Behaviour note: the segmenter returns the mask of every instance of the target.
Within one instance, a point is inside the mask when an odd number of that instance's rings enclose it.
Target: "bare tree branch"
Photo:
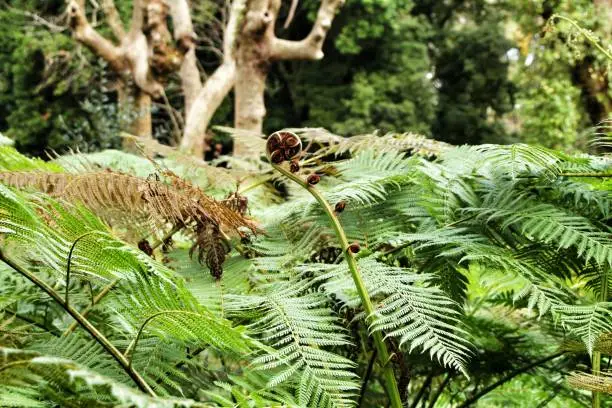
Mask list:
[[[277,38],[273,38],[271,49],[271,58],[274,60],[291,59],[298,60],[318,60],[324,57],[322,49],[324,41],[337,11],[343,4],[345,0],[322,0],[317,16],[316,20],[311,31],[307,37],[300,41],[291,41]]]
[[[194,152],[203,150],[201,144],[203,144],[205,132],[214,114],[234,85],[236,78],[236,66],[234,60],[230,59],[216,69],[214,73],[208,78],[187,114],[186,124],[183,138],[180,145],[182,149]]]
[[[197,60],[195,52],[195,45],[196,35],[194,31],[189,5],[187,0],[175,0],[171,2],[171,12],[174,28],[174,37],[178,44],[180,51],[184,54],[183,59],[179,73],[181,80],[183,93],[185,100],[185,113],[189,112],[202,87],[200,75],[197,65]]]
[[[246,5],[246,0],[234,0],[231,5],[230,14],[224,36],[224,61],[206,81],[193,102],[191,108],[187,111],[183,138],[180,145],[181,149],[195,153],[203,152],[205,132],[214,113],[234,86],[236,79],[236,64],[234,56],[235,43],[239,28],[241,15]]]
[[[76,40],[82,43],[107,62],[115,70],[119,72],[126,68],[121,50],[111,42],[102,36],[94,29],[91,26],[87,20],[83,9],[79,5],[79,1],[73,0],[69,2],[67,11],[69,18],[69,22]]]
[[[120,41],[124,39],[126,34],[119,14],[116,8],[115,4],[113,0],[102,0],[102,9],[107,18],[107,21],[116,39]]]
[[[289,12],[285,21],[283,28],[286,29],[289,27],[295,15],[299,0],[292,0]]]

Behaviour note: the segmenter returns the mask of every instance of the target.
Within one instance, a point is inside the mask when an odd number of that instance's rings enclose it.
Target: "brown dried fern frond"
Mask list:
[[[131,217],[146,216],[156,224],[168,223],[188,225],[190,223],[201,224],[212,223],[217,225],[222,229],[239,233],[239,229],[249,229],[256,234],[257,230],[255,223],[233,209],[228,204],[215,200],[207,195],[199,188],[170,172],[164,172],[161,179],[157,176],[146,179],[126,174],[109,171],[98,171],[79,174],[37,172],[0,172],[0,181],[8,185],[19,188],[30,187],[64,200],[81,202],[94,211],[118,211]]]
[[[604,393],[608,394],[612,394],[612,374],[608,373],[602,372],[598,376],[591,374],[579,372],[572,372],[568,378],[568,382],[572,387],[585,390]]]
[[[34,172],[0,172],[0,182],[18,188],[32,188],[71,203],[80,202],[103,218],[113,223],[127,226],[130,231],[137,229],[144,223],[153,229],[160,229],[169,223],[175,226],[184,226],[191,231],[194,237],[194,243],[191,252],[197,252],[199,262],[205,262],[213,276],[219,280],[223,272],[222,265],[229,250],[223,230],[234,233],[242,237],[247,229],[254,233],[260,232],[255,223],[244,215],[246,211],[246,200],[235,194],[222,201],[218,201],[206,195],[200,188],[181,178],[169,170],[157,169],[161,173],[145,178],[109,171],[86,172],[81,174]],[[139,248],[146,250],[145,241],[139,241]]]

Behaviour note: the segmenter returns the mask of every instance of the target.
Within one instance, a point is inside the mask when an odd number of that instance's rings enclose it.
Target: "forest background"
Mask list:
[[[278,61],[270,65],[265,96],[267,113],[263,124],[264,134],[286,127],[322,127],[343,136],[371,132],[413,132],[454,144],[502,143],[525,142],[568,151],[585,150],[592,128],[610,116],[612,105],[606,57],[588,42],[575,26],[563,21],[549,21],[555,13],[577,21],[606,44],[612,36],[611,7],[608,1],[508,1],[358,0],[348,2],[336,16],[323,46],[324,58],[318,61]],[[41,156],[48,150],[62,152],[69,148],[92,151],[120,146],[118,97],[114,84],[117,79],[106,63],[72,38],[64,1],[11,0],[0,4],[0,131],[15,141],[19,151]],[[225,6],[222,1],[197,1],[191,6],[197,65],[204,80],[222,63],[223,24],[219,13]],[[282,28],[292,5],[283,3],[279,12],[278,35],[290,39],[302,39],[309,33],[319,2],[312,0],[300,1],[287,28]],[[179,140],[173,129],[169,106],[159,97],[152,104],[152,133],[161,143],[176,144]],[[206,137],[224,139],[213,125],[232,125],[234,106],[231,93],[215,112]],[[167,101],[174,112],[185,112],[178,72],[165,78]],[[86,4],[87,17],[101,34],[112,37],[101,6],[94,0]],[[130,21],[131,1],[115,0],[122,21]]]

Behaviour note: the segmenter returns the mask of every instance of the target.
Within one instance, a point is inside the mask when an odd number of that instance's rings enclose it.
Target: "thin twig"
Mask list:
[[[452,377],[451,373],[448,373],[445,378],[436,391],[436,392],[432,398],[428,406],[428,408],[434,408],[436,403],[438,399],[442,394],[447,385],[449,384]]]
[[[162,89],[161,95],[167,108],[168,113],[174,128],[175,138],[175,139],[178,143],[180,140],[180,136],[182,133],[181,127],[180,127],[177,119],[175,116],[174,110],[171,105],[167,96],[164,90]]]
[[[566,353],[565,351],[561,351],[548,356],[525,366],[517,369],[513,371],[509,374],[492,384],[484,388],[469,398],[457,407],[460,408],[466,408],[472,405],[479,399],[490,392],[516,377],[517,376],[526,372],[549,361],[559,357]]]
[[[147,324],[156,318],[163,315],[168,314],[176,314],[202,316],[195,312],[186,311],[178,310],[165,310],[155,313],[147,318],[141,325],[134,339],[128,346],[124,354],[129,362],[129,366],[131,367],[138,342]]]
[[[421,387],[415,398],[410,406],[410,408],[416,408],[418,404],[421,400],[424,395],[426,390],[430,385],[434,377],[434,373],[432,371],[426,378]]]
[[[69,292],[70,280],[71,264],[73,253],[75,249],[78,242],[83,238],[87,236],[95,233],[99,233],[99,231],[89,231],[79,236],[73,243],[70,249],[67,260],[66,273],[66,279],[65,298],[64,300],[67,305],[69,305]]]
[[[85,318],[98,303],[119,283],[120,279],[115,279],[102,289],[94,298],[91,304],[84,309],[80,314]],[[74,331],[78,326],[78,322],[75,321],[65,330],[62,336],[66,336]]]

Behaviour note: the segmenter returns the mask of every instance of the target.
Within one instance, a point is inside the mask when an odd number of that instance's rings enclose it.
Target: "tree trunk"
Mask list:
[[[201,157],[204,147],[205,132],[215,111],[232,88],[235,92],[235,128],[262,134],[263,122],[266,112],[264,100],[265,84],[270,64],[275,61],[288,59],[317,60],[323,58],[322,45],[338,8],[343,4],[344,0],[322,0],[312,29],[307,37],[299,41],[282,40],[275,37],[274,30],[280,6],[280,0],[232,0],[228,23],[224,35],[224,62],[205,83],[188,111],[181,148]],[[245,157],[254,155],[235,138],[234,156]]]
[[[238,52],[237,61],[236,81],[234,89],[235,95],[235,128],[250,131],[261,134],[263,130],[263,122],[266,112],[264,97],[266,81],[269,65],[268,58],[261,52],[266,48],[264,44],[249,41],[245,44],[241,45]],[[251,152],[247,151],[246,146],[243,146],[238,139],[235,139],[234,149],[233,154],[240,157],[247,157]]]
[[[136,86],[132,85],[126,85],[119,88],[118,93],[119,104],[120,126],[121,130],[132,135],[147,139],[152,138],[151,101],[151,96]],[[124,139],[123,144],[124,149],[132,151],[135,149],[135,142],[129,139]]]
[[[202,159],[205,148],[205,132],[215,112],[223,101],[234,85],[236,74],[236,68],[234,62],[230,60],[224,63],[210,76],[193,102],[191,108],[187,111],[186,124],[183,137],[180,145],[181,149],[190,153]]]

